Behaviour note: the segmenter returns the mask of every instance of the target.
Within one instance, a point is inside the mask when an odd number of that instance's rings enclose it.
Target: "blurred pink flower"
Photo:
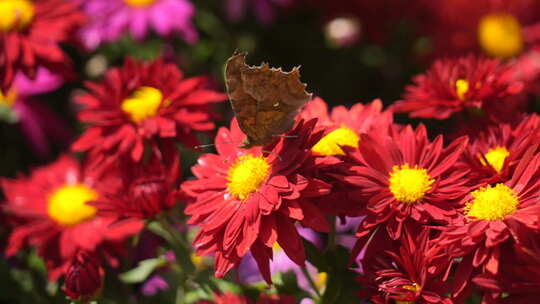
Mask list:
[[[187,0],[86,0],[81,3],[83,3],[83,9],[89,18],[89,22],[80,30],[80,38],[83,44],[87,49],[92,50],[98,47],[101,43],[114,41],[120,38],[124,33],[129,32],[134,39],[141,40],[145,38],[151,29],[160,36],[170,36],[177,34],[188,43],[194,43],[198,39],[198,35],[191,20],[195,13],[195,7]]]
[[[5,120],[11,123],[17,123],[28,144],[37,156],[41,158],[46,158],[50,152],[50,140],[60,144],[67,144],[71,138],[71,132],[67,124],[62,119],[34,96],[55,90],[63,84],[63,79],[59,75],[53,74],[44,68],[39,68],[35,79],[31,80],[21,73],[17,74],[11,88],[6,92],[0,91],[0,120]]]

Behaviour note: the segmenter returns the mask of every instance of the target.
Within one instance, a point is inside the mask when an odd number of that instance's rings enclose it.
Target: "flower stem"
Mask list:
[[[327,250],[330,251],[335,249],[336,241],[336,217],[337,216],[333,215],[331,216],[330,217],[330,231],[328,235],[327,246]]]
[[[321,296],[319,291],[316,285],[308,271],[305,265],[301,267],[302,272],[308,281],[311,287],[315,292],[317,296],[317,298],[320,298]]]
[[[180,265],[182,269],[185,273],[189,274],[194,273],[195,267],[191,260],[191,255],[187,245],[183,239],[181,239],[181,233],[170,223],[166,217],[159,217],[158,220],[161,226],[168,236],[167,239],[171,244],[175,253],[176,258],[176,262]]]

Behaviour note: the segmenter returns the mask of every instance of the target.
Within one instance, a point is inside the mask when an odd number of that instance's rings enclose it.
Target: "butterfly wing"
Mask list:
[[[294,123],[294,117],[302,107],[313,96],[305,91],[306,85],[300,82],[299,68],[295,68],[289,72],[284,72],[280,69],[270,68],[268,64],[262,64],[261,66],[251,67],[245,64],[245,53],[234,55],[228,60],[225,75],[227,88],[232,106],[242,130],[248,137],[244,146],[248,147],[258,145],[264,145],[269,143],[273,140],[275,135],[279,135],[291,129]]]

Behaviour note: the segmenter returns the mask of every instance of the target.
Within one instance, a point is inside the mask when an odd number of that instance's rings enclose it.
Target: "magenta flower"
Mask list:
[[[196,42],[198,35],[191,20],[195,12],[194,6],[187,0],[86,0],[82,2],[84,11],[89,18],[87,25],[82,28],[80,32],[80,38],[87,49],[92,50],[98,47],[101,43],[115,41],[128,31],[134,39],[140,40],[144,39],[148,34],[151,29],[161,37],[170,36],[177,34],[189,44]]]
[[[11,88],[6,91],[0,90],[0,119],[10,123],[15,123],[19,126],[20,130],[30,147],[38,157],[45,158],[49,156],[50,150],[50,140],[59,144],[67,144],[70,140],[72,135],[68,125],[55,113],[40,100],[34,96],[55,90],[63,84],[63,79],[59,75],[53,74],[44,68],[39,68],[33,81],[21,73],[17,74]]]

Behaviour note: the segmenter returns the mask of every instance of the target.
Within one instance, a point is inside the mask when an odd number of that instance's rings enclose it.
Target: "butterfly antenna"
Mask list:
[[[283,161],[282,157],[279,156],[279,154],[273,151],[262,150],[262,152],[267,153],[273,155],[274,155],[281,161]]]
[[[295,135],[286,135],[276,134],[278,135],[271,135],[274,137],[291,138],[296,138],[299,136]]]
[[[204,144],[202,145],[198,145],[194,146],[194,149],[197,149],[211,147],[216,145],[214,144]]]
[[[211,144],[207,144],[197,145],[192,148],[197,149],[212,147],[217,145],[213,143]],[[223,144],[238,144],[242,141],[221,141],[218,143]]]

